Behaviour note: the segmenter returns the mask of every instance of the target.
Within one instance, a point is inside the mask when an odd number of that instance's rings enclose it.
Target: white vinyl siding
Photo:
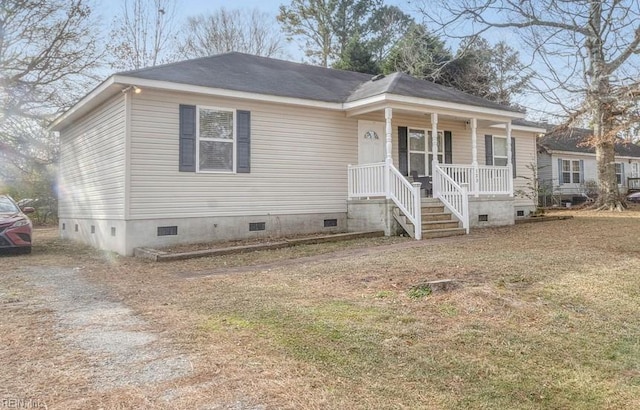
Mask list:
[[[357,119],[348,118],[341,112],[195,95],[147,90],[134,96],[132,102],[131,181],[130,218],[141,219],[173,217],[234,216],[346,212],[347,190],[347,164],[357,164]],[[251,172],[243,174],[178,172],[179,104],[210,106],[251,111]]]
[[[60,132],[59,195],[59,218],[124,219],[125,197],[125,105],[124,96],[120,93]]]

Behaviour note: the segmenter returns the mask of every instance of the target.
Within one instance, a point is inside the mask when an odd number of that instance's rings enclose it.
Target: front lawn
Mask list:
[[[219,258],[160,263],[117,257],[45,237],[30,257],[11,257],[1,260],[9,270],[35,265],[77,266],[90,281],[102,286],[146,320],[190,357],[194,373],[169,385],[161,384],[108,391],[87,387],[78,398],[69,393],[65,406],[175,408],[392,408],[573,409],[640,408],[640,210],[616,214],[574,211],[575,219],[473,231],[470,236],[427,241],[377,240],[378,248],[364,252],[356,251],[366,245],[361,240],[346,251],[317,244],[293,252],[289,249]],[[45,391],[50,382],[63,392],[66,379],[35,375],[30,386],[11,384],[11,369],[0,382],[20,390],[22,397]],[[416,292],[414,286],[436,279],[454,279],[458,286],[447,292]],[[27,285],[9,274],[0,277],[1,295],[28,292]],[[302,263],[290,263],[297,256],[306,256]],[[0,319],[8,330],[10,315]],[[326,257],[316,260],[307,256],[322,253]],[[238,269],[246,262],[257,266]]]

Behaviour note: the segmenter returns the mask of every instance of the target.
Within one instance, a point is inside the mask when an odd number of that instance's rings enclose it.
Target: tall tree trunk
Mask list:
[[[610,141],[601,141],[596,142],[596,153],[597,169],[599,185],[599,197],[596,203],[600,209],[617,210],[622,210],[622,205],[619,198],[618,188],[615,170],[614,144]]]

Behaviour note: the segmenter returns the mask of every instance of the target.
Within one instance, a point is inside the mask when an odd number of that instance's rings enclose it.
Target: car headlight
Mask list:
[[[30,221],[26,219],[21,219],[13,223],[14,224],[10,226],[13,228],[15,228],[23,226],[30,225]]]

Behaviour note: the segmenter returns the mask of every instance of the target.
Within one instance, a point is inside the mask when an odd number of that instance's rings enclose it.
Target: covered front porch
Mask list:
[[[459,220],[468,234],[470,224],[469,198],[475,200],[500,197],[507,200],[514,197],[514,178],[515,142],[512,135],[512,120],[521,117],[520,113],[507,113],[493,109],[480,109],[476,112],[459,109],[436,107],[427,107],[423,104],[383,101],[366,107],[355,107],[347,114],[359,118],[359,164],[348,166],[348,196],[349,200],[375,198],[385,198],[391,201],[415,229],[412,236],[421,240],[421,198],[427,195],[437,199]],[[456,147],[451,148],[454,140]]]

